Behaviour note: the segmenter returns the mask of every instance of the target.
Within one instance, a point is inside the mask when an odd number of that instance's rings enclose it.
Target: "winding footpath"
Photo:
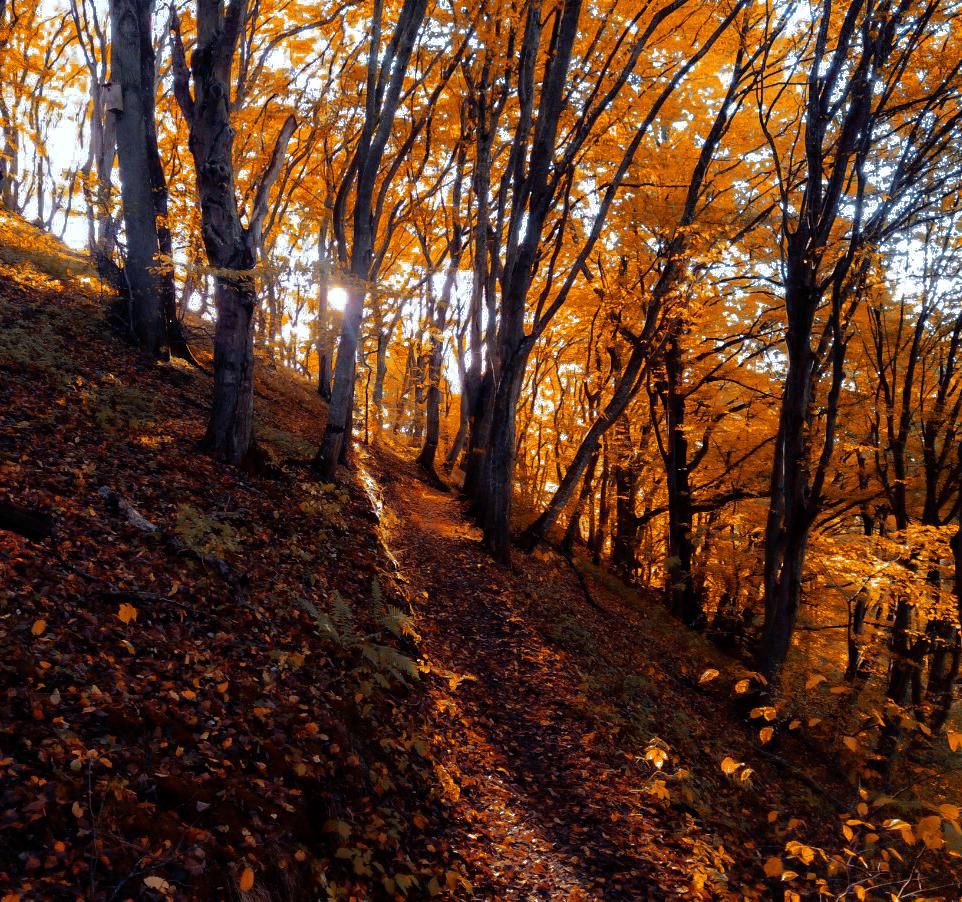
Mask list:
[[[413,466],[386,449],[367,456],[364,466],[383,494],[382,530],[413,602],[416,623],[432,668],[448,677],[455,691],[437,702],[433,716],[447,742],[444,767],[455,783],[457,835],[446,837],[476,875],[475,894],[482,899],[617,899],[714,898],[717,894],[693,884],[694,867],[711,841],[687,815],[662,804],[649,792],[653,768],[644,758],[645,747],[631,749],[596,709],[604,706],[590,697],[583,660],[553,640],[551,625],[537,622],[539,598],[569,604],[575,629],[612,632],[613,623],[587,605],[573,576],[559,561],[527,559],[511,571],[496,565],[479,545],[477,531],[466,522],[456,493],[446,494],[422,482]]]

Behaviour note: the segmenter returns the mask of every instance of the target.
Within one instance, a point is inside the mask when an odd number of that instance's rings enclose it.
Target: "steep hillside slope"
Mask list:
[[[195,450],[203,428],[211,380],[195,370],[142,361],[106,329],[103,298],[55,264],[64,260],[51,245],[32,257],[8,245],[0,264],[0,501],[53,523],[52,535],[38,542],[0,530],[0,889],[32,898],[231,897],[244,890],[259,898],[311,898],[325,885],[336,895],[386,880],[443,880],[458,867],[430,845],[443,793],[417,729],[416,648],[400,609],[367,494],[351,480],[339,489],[314,482],[306,466],[323,425],[323,407],[310,387],[261,367],[257,390],[258,438],[272,463],[268,476],[253,476],[220,466]]]
[[[865,880],[869,870],[854,851],[841,871],[820,848],[844,857],[845,807],[862,801],[840,767],[791,738],[763,749],[758,732],[731,704],[747,669],[675,623],[657,602],[549,551],[500,567],[483,551],[456,495],[425,484],[404,448],[361,449],[340,487],[318,483],[308,466],[324,423],[324,407],[309,384],[260,364],[257,389],[258,438],[267,462],[257,475],[224,467],[199,453],[211,380],[197,368],[143,361],[105,325],[105,302],[81,259],[17,223],[0,249],[0,515],[0,757],[0,899],[231,899],[402,898],[557,899],[772,898],[830,877],[836,897]],[[906,889],[940,886],[925,898],[958,898],[952,876],[918,877]]]

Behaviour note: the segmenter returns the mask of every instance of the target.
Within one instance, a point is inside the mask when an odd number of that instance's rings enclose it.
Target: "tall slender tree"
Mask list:
[[[178,19],[172,11],[171,44],[175,95],[189,129],[189,144],[195,167],[197,189],[202,215],[202,233],[208,261],[214,272],[217,321],[214,342],[214,394],[210,418],[203,443],[205,448],[233,465],[244,462],[250,450],[253,432],[254,366],[253,341],[254,314],[257,302],[254,268],[269,203],[270,190],[281,171],[285,150],[298,122],[289,114],[277,135],[271,156],[258,184],[247,225],[242,224],[240,205],[235,187],[233,151],[234,131],[231,120],[231,73],[247,10],[247,0],[196,0],[197,35],[189,69]]]

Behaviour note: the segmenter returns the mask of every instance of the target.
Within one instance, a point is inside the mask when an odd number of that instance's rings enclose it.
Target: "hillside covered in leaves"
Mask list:
[[[891,873],[915,897],[954,898],[959,809],[925,788],[888,799],[859,789],[859,764],[828,752],[845,715],[833,687],[791,712],[740,704],[754,675],[743,662],[677,626],[658,598],[631,590],[587,561],[542,551],[507,570],[490,559],[459,502],[388,445],[357,452],[351,477],[335,487],[316,478],[309,457],[324,424],[325,406],[311,386],[264,363],[257,372],[257,470],[225,468],[197,450],[210,388],[203,334],[192,334],[201,366],[145,360],[109,330],[109,304],[80,258],[18,221],[6,221],[0,253],[0,461],[5,531],[0,531],[0,886],[6,899],[611,898],[765,898],[885,886]]]

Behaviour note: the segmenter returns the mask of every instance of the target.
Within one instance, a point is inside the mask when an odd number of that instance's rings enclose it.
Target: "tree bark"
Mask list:
[[[149,144],[157,136],[152,125],[155,66],[152,29],[153,0],[111,0],[112,78],[120,87],[123,109],[116,112],[116,129],[126,247],[124,272],[129,294],[129,324],[133,338],[145,353],[154,357],[164,356],[167,349],[166,327],[161,299],[160,251]]]
[[[635,513],[636,488],[639,465],[635,458],[630,426],[623,415],[618,419],[615,429],[614,442],[617,456],[612,475],[615,489],[615,501],[614,510],[615,522],[612,534],[611,565],[620,578],[629,583],[633,577],[636,560],[636,539],[638,528],[638,519]]]
[[[426,10],[426,0],[404,0],[393,35],[381,64],[382,76],[389,71],[389,81],[382,97],[376,90],[380,49],[380,6],[375,19],[368,61],[368,77],[365,120],[357,154],[357,186],[354,200],[353,237],[350,272],[351,276],[334,373],[334,381],[325,432],[313,464],[323,479],[332,480],[350,439],[350,425],[352,420],[356,361],[368,281],[372,276],[373,250],[377,225],[374,205],[375,187],[382,160],[393,126],[408,65]]]
[[[695,590],[692,571],[694,551],[692,528],[694,515],[689,474],[688,444],[685,419],[686,403],[683,382],[683,367],[678,324],[674,322],[665,352],[666,378],[665,406],[668,434],[668,444],[666,457],[668,513],[668,553],[672,565],[668,569],[668,575],[672,612],[690,626],[696,625],[703,617],[701,600]]]
[[[189,147],[194,160],[202,223],[202,233],[209,264],[215,268],[215,302],[217,314],[214,341],[214,390],[211,414],[201,447],[228,463],[238,465],[245,462],[253,442],[253,329],[257,297],[253,272],[262,242],[263,225],[267,215],[270,189],[280,173],[286,148],[298,122],[289,115],[277,136],[269,163],[259,181],[247,227],[243,226],[234,182],[233,133],[230,110],[230,89],[233,58],[246,15],[246,0],[232,0],[225,10],[220,0],[197,0],[197,42],[188,71],[177,19],[172,17],[171,46],[175,96],[189,125]]]
[[[318,363],[318,393],[324,400],[329,402],[331,398],[331,327],[329,321],[329,297],[330,263],[327,236],[327,227],[326,222],[319,231],[318,244],[318,309],[316,323]]]
[[[423,446],[417,458],[418,465],[439,482],[435,469],[435,460],[440,439],[440,407],[441,393],[440,384],[442,376],[444,337],[449,309],[462,254],[462,227],[459,219],[461,199],[461,181],[464,163],[463,145],[459,151],[456,177],[453,189],[452,204],[454,220],[448,253],[449,259],[447,271],[435,312],[435,316],[430,333],[427,372],[427,388],[425,400],[425,434]]]

